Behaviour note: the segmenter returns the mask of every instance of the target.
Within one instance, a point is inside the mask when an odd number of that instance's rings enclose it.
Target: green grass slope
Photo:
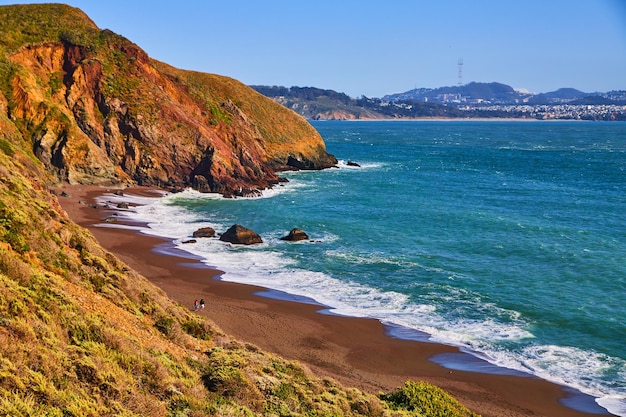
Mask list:
[[[15,51],[26,44],[33,44],[50,41],[65,40],[75,42],[80,45],[94,44],[100,31],[92,20],[79,9],[60,4],[34,4],[32,5],[15,5],[8,7],[3,7],[0,23],[0,33],[4,33],[0,41],[0,45],[6,53]]]

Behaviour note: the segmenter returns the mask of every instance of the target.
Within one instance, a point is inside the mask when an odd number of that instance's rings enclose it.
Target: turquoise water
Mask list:
[[[254,199],[225,199],[186,191],[143,206],[134,216],[151,224],[150,232],[182,241],[200,226],[211,226],[220,232],[237,222],[258,232],[266,242],[254,247],[234,247],[209,238],[181,247],[203,257],[206,263],[226,272],[223,279],[254,284],[313,299],[339,314],[377,318],[410,336],[410,329],[427,333],[432,340],[460,346],[497,365],[536,375],[595,396],[600,404],[619,415],[626,415],[626,124],[582,122],[476,122],[474,121],[390,122],[314,122],[331,152],[341,160],[338,168],[317,172],[287,173],[288,183]],[[295,226],[307,231],[312,241],[289,244],[279,239]],[[347,166],[348,159],[362,166]]]

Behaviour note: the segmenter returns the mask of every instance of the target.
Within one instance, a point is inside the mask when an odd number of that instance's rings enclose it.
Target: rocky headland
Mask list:
[[[101,30],[81,11],[62,5],[32,6],[3,7],[0,12],[0,111],[3,115],[2,129],[31,143],[35,155],[56,179],[74,184],[109,184],[155,186],[171,190],[192,187],[200,191],[236,195],[254,194],[281,181],[278,171],[292,169],[321,169],[335,166],[336,159],[327,153],[322,138],[302,117],[267,98],[232,78],[178,69],[152,59],[139,47],[127,39],[108,30]],[[33,19],[51,22],[45,25],[33,24]]]

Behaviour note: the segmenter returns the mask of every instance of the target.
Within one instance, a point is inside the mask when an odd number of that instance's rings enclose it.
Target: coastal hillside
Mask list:
[[[219,416],[280,415],[301,416],[474,416],[440,389],[422,382],[409,382],[391,392],[377,396],[314,376],[301,364],[283,359],[226,335],[209,320],[166,298],[165,293],[100,246],[91,233],[71,221],[49,186],[63,180],[80,183],[118,182],[183,186],[191,174],[176,165],[191,167],[194,156],[188,133],[198,127],[194,143],[207,145],[203,175],[214,186],[224,191],[238,182],[251,188],[270,181],[273,168],[289,162],[289,157],[315,169],[333,160],[300,118],[281,112],[297,129],[249,120],[273,108],[253,93],[238,99],[229,95],[229,88],[239,91],[240,85],[233,80],[176,70],[150,60],[134,45],[112,33],[99,31],[84,13],[63,5],[0,6],[0,309],[0,416]],[[239,141],[253,131],[260,133],[255,145]],[[180,136],[156,128],[177,128],[180,122]],[[210,82],[221,85],[219,95],[208,88]],[[235,176],[208,176],[220,170]],[[137,77],[151,73],[151,83]],[[167,155],[178,157],[171,161],[158,159]],[[289,145],[299,131],[298,144]],[[167,115],[180,119],[155,120]],[[151,147],[155,142],[167,150]]]
[[[17,5],[0,7],[0,102],[7,120],[25,141],[30,142],[37,157],[58,180],[76,184],[136,184],[178,190],[191,186],[200,191],[236,195],[256,193],[281,181],[276,172],[287,169],[322,169],[336,165],[336,159],[327,153],[322,138],[304,119],[235,80],[227,77],[180,70],[152,59],[139,47],[123,37],[108,30],[100,30],[82,11],[63,5]]]

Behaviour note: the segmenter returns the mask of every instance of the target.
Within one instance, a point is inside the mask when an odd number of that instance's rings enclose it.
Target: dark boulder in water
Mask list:
[[[281,240],[290,241],[295,241],[308,240],[309,236],[301,229],[297,228],[293,228],[289,233],[288,235],[281,238]]]
[[[196,238],[211,238],[215,236],[215,231],[213,228],[209,227],[203,227],[193,232],[193,237]]]
[[[360,164],[357,163],[349,160],[347,163],[347,166],[360,167]]]
[[[231,226],[227,231],[220,236],[220,240],[234,244],[239,244],[248,245],[255,244],[263,242],[261,237],[257,233],[238,224],[234,224],[236,225]]]

